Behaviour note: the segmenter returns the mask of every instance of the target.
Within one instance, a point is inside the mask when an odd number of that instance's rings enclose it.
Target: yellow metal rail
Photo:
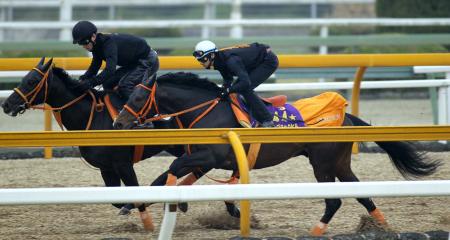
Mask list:
[[[230,130],[236,132],[243,143],[271,143],[294,142],[348,142],[357,141],[361,142],[368,141],[439,140],[450,140],[450,126],[404,126],[396,127],[390,126],[388,127],[348,127],[326,128],[295,128],[255,129],[193,129],[159,130],[145,130],[135,131],[131,130],[115,131],[111,130],[95,131],[42,132],[0,132],[0,147],[24,147],[69,146],[113,146],[136,145],[152,145],[189,144],[229,144],[227,135]]]
[[[278,128],[270,129],[188,129],[166,130],[145,130],[135,131],[131,130],[117,131],[94,131],[42,132],[0,132],[0,147],[22,147],[45,146],[99,146],[122,145],[154,145],[177,144],[231,144],[238,160],[238,166],[242,184],[249,184],[249,172],[244,149],[241,143],[271,143],[294,142],[338,142],[361,141],[392,141],[415,140],[450,140],[450,126],[402,126],[400,127],[349,127],[327,128]],[[250,233],[250,204],[249,200],[242,200],[241,205],[241,235],[246,238]]]
[[[450,65],[450,53],[425,53],[423,54],[346,54],[324,55],[279,55],[280,64],[279,68],[323,67],[386,67],[409,66],[421,66],[444,65]],[[192,56],[160,56],[160,69],[201,69],[200,65]],[[39,58],[4,58],[0,60],[0,71],[7,71],[30,70],[38,63]],[[80,57],[58,58],[53,58],[56,66],[61,67],[67,70],[85,70],[89,65],[92,58],[84,57]]]
[[[230,131],[226,134],[232,146],[236,156],[238,162],[238,166],[240,177],[240,184],[250,184],[249,170],[247,158],[244,149],[240,140],[238,136],[234,131]],[[250,200],[241,200],[240,203],[241,210],[240,223],[241,236],[245,237],[249,237],[250,233]]]

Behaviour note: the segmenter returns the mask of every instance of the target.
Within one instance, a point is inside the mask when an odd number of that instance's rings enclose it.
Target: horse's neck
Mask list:
[[[162,114],[166,114],[179,113],[182,111],[188,110],[189,112],[179,115],[179,116],[185,128],[192,123],[197,118],[208,109],[211,104],[202,107],[197,110],[189,111],[190,109],[199,105],[207,102],[211,100],[215,99],[215,94],[205,90],[197,89],[191,90],[177,87],[169,86],[159,86],[156,92],[156,100],[158,107],[159,112]],[[231,109],[223,109],[222,113],[227,114],[232,114],[228,110],[232,109],[228,105],[220,104],[215,106],[216,109],[217,107],[224,108],[229,108]],[[224,116],[216,116],[221,118]]]
[[[160,85],[156,91],[156,101],[158,105],[158,109],[163,112],[168,113],[173,113],[181,111],[188,109],[197,105],[208,101],[214,98],[214,95],[208,94],[207,91],[197,90],[191,90],[172,86]]]
[[[75,103],[64,109],[60,111],[62,123],[66,129],[71,130],[84,130],[87,125],[91,110],[91,106],[92,102],[88,96]],[[78,96],[74,94],[65,86],[57,87],[58,90],[50,92],[46,102],[52,107],[55,108],[59,107],[64,106],[72,101],[78,97]]]

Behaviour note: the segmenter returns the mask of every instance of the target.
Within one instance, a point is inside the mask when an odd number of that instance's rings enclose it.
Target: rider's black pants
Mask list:
[[[122,67],[117,69],[113,77],[107,80],[103,85],[104,89],[112,89],[116,86],[118,86],[118,91],[120,95],[123,99],[128,99],[137,84],[144,83],[151,79],[156,78],[156,73],[159,68],[159,60],[156,51],[151,50],[147,57],[138,61],[137,65],[129,67]]]
[[[244,97],[246,101],[250,111],[257,121],[261,123],[269,121],[272,121],[273,117],[270,113],[265,106],[263,102],[257,95],[254,90],[258,86],[265,81],[274,73],[278,66],[278,58],[273,52],[269,50],[269,51],[261,64],[249,73],[249,77],[251,81],[251,87],[246,91],[241,91],[240,94]]]

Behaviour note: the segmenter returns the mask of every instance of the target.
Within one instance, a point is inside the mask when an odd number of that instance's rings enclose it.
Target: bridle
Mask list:
[[[46,72],[42,72],[41,70],[35,67],[36,68],[31,69],[39,73],[42,77],[41,79],[34,89],[27,93],[23,93],[19,88],[12,89],[21,97],[24,102],[24,104],[20,106],[21,110],[18,112],[21,114],[25,112],[28,108],[45,110],[49,110],[53,111],[55,118],[62,129],[63,129],[61,120],[60,111],[65,109],[69,107],[84,98],[89,93],[93,100],[90,115],[86,129],[89,130],[93,117],[94,110],[98,111],[102,111],[104,105],[101,101],[98,104],[94,94],[89,90],[78,97],[74,99],[60,107],[52,107],[46,104],[48,93],[48,80],[52,78],[51,73],[54,65],[52,63]],[[33,105],[33,103],[38,95],[42,88],[45,88],[44,98],[43,102],[43,106]]]
[[[151,88],[141,84],[136,85],[136,87],[140,87],[150,92],[150,97],[148,97],[144,105],[139,111],[135,111],[127,104],[124,105],[124,109],[128,111],[132,115],[136,118],[140,125],[142,124],[169,118],[174,117],[176,118],[177,123],[180,128],[184,128],[179,117],[181,115],[190,112],[194,111],[201,108],[209,105],[209,107],[195,119],[189,124],[188,128],[190,128],[213,109],[219,102],[220,98],[216,98],[205,102],[184,110],[175,113],[167,114],[160,114],[158,108],[156,101],[156,92],[157,86],[156,81]],[[154,107],[156,115],[153,117],[148,119],[145,117],[149,114],[153,107]]]
[[[42,77],[40,81],[36,86],[36,87],[29,92],[25,94],[18,88],[14,88],[13,90],[23,99],[24,103],[24,104],[20,106],[21,110],[18,112],[22,114],[26,109],[31,108],[43,109],[46,107],[39,107],[35,105],[32,105],[32,104],[43,87],[45,87],[44,101],[43,102],[45,103],[47,99],[48,87],[48,81],[47,81],[50,75],[50,73],[53,67],[53,65],[51,65],[47,71],[45,73],[40,70],[36,67],[31,70],[33,70],[39,73]]]
[[[144,124],[145,120],[146,122],[146,117],[152,109],[153,106],[157,115],[158,113],[159,115],[158,105],[157,107],[155,95],[156,93],[156,85],[157,87],[156,81],[151,88],[141,84],[136,85],[136,87],[139,87],[144,89],[150,92],[150,97],[147,97],[147,99],[145,103],[142,108],[138,111],[137,112],[132,109],[128,104],[125,104],[123,108],[136,118],[139,123],[140,124]]]

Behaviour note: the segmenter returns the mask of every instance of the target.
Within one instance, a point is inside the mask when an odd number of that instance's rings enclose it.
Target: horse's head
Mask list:
[[[130,129],[138,127],[138,125],[143,124],[146,116],[151,111],[157,112],[156,105],[154,95],[156,88],[156,84],[155,82],[153,89],[149,87],[139,84],[130,96],[127,103],[124,107],[120,112],[118,116],[115,120],[113,124],[115,129]]]
[[[16,116],[25,112],[30,106],[35,105],[41,104],[45,102],[46,95],[48,88],[48,79],[51,78],[52,70],[52,63],[53,59],[50,59],[48,62],[44,64],[45,58],[43,57],[39,62],[36,67],[29,71],[27,75],[23,77],[23,78],[19,86],[15,88],[13,93],[6,99],[2,105],[2,107],[5,113],[11,116]]]

